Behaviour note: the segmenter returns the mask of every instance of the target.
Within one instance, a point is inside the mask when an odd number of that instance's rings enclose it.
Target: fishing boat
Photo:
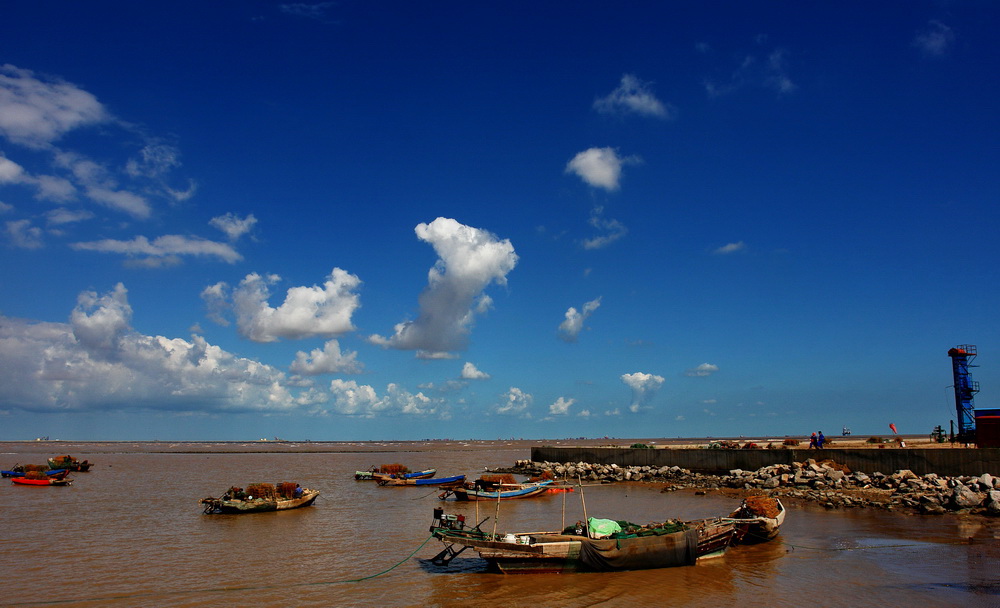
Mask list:
[[[41,472],[50,477],[60,479],[65,477],[69,473],[69,469],[50,469],[46,470],[32,469]],[[19,467],[15,466],[13,470],[0,470],[0,476],[5,477],[24,477],[28,471],[23,470],[23,467]]]
[[[466,475],[458,475],[449,477],[439,478],[384,478],[376,480],[379,486],[385,487],[390,486],[440,486],[444,487],[456,485],[461,485],[466,479]]]
[[[580,522],[560,532],[535,532],[492,534],[479,529],[486,520],[474,527],[466,529],[463,515],[445,515],[439,507],[434,512],[431,531],[446,547],[431,560],[436,565],[445,566],[465,549],[472,548],[486,561],[490,570],[506,573],[555,573],[585,571],[616,571],[650,569],[691,565],[722,555],[735,539],[736,523],[723,518],[689,521],[669,520],[662,523],[640,526],[627,522],[590,518],[587,523]]]
[[[397,478],[404,479],[426,479],[433,478],[436,473],[436,469],[427,469],[427,470],[405,473],[385,473],[373,472],[371,478],[376,481],[383,479],[393,479]]]
[[[69,455],[64,456],[57,456],[47,460],[48,466],[52,469],[62,469],[62,468],[77,472],[85,472],[89,471],[92,465],[88,460],[79,461],[79,460]]]
[[[529,498],[544,495],[548,490],[553,481],[547,481],[535,483],[511,484],[500,484],[482,483],[478,479],[475,483],[449,487],[438,496],[442,501],[452,496],[457,501],[491,501]]]
[[[72,480],[66,477],[58,478],[47,477],[42,479],[39,479],[31,477],[11,477],[12,484],[30,486],[64,486],[72,484]]]
[[[737,524],[737,541],[743,544],[750,544],[769,541],[777,536],[785,518],[786,510],[782,503],[776,498],[757,496],[750,496],[743,500],[740,506],[730,515],[729,519]]]
[[[285,482],[277,485],[262,483],[250,485],[245,489],[233,486],[220,498],[209,497],[201,499],[200,504],[204,505],[204,514],[241,514],[287,510],[310,506],[319,495],[319,491],[300,487],[298,484]]]
[[[430,469],[412,472],[402,465],[396,464],[389,464],[391,465],[372,466],[367,471],[355,471],[355,479],[361,481],[376,480],[387,477],[418,478],[432,478],[436,472],[436,469]]]

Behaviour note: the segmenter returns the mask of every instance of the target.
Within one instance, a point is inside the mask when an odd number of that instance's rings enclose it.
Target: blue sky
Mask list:
[[[0,53],[0,438],[179,440],[635,437],[805,434],[851,427],[855,434],[924,433],[954,418],[949,347],[977,344],[978,407],[1000,406],[997,264],[999,9],[993,2],[662,3],[251,2],[7,2]]]

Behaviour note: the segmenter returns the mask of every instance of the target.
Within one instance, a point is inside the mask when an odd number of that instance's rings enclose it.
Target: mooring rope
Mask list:
[[[410,559],[435,536],[431,535],[420,544],[417,548],[404,558],[392,566],[378,573],[359,578],[330,581],[319,581],[300,583],[238,586],[153,592],[58,600],[45,600],[9,603],[8,606],[50,606],[86,602],[98,602],[116,600],[126,600],[140,598],[152,598],[197,593],[245,592],[249,591],[330,585],[361,582],[381,576],[390,572]]]

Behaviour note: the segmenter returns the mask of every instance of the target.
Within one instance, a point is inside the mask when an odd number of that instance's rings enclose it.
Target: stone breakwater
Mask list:
[[[810,458],[804,462],[767,466],[754,471],[735,469],[720,475],[696,473],[680,467],[624,466],[609,464],[536,462],[520,459],[509,472],[536,477],[541,476],[588,482],[648,482],[665,484],[663,492],[683,489],[733,491],[745,494],[767,494],[818,502],[829,508],[870,507],[932,514],[965,513],[1000,516],[1000,478],[991,475],[946,477],[933,474],[917,475],[908,470],[899,470],[890,474],[854,472],[830,460],[818,461]]]

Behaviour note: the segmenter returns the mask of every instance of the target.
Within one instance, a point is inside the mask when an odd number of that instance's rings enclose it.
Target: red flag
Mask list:
[[[891,424],[890,422],[889,427],[893,432],[895,434],[897,433],[897,429],[895,425],[892,422]]]

